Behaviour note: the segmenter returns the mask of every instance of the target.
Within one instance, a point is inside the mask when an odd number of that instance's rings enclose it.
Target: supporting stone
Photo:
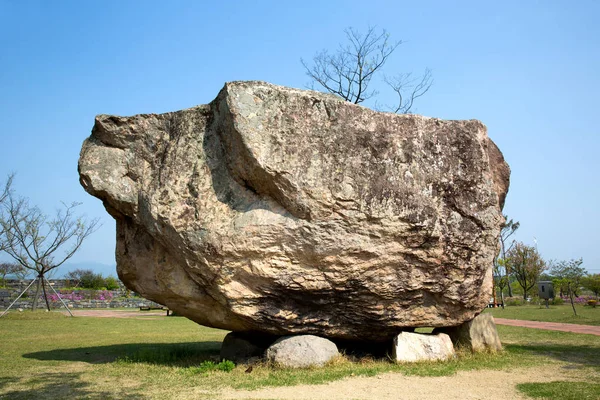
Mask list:
[[[444,333],[434,334],[423,334],[407,332],[402,332],[394,338],[392,353],[393,360],[397,362],[439,361],[446,360],[455,357],[455,352],[450,337]]]
[[[238,363],[250,363],[255,360],[261,359],[264,356],[265,350],[278,338],[274,336],[251,333],[230,332],[230,333],[226,335],[221,346],[220,355],[221,360],[229,360]]]
[[[480,314],[472,320],[455,327],[436,328],[433,333],[440,332],[448,334],[455,346],[467,348],[474,352],[493,351],[501,351],[502,347],[494,320],[493,316],[489,314]]]
[[[312,335],[298,335],[296,336],[289,336],[280,338],[267,349],[266,354],[266,359],[282,367],[297,368],[304,368],[316,366],[321,367],[339,355],[338,348],[334,343],[327,339]]]

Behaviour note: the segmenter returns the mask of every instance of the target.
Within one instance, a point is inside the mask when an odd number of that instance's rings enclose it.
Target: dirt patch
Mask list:
[[[362,399],[395,400],[400,398],[408,400],[421,399],[439,400],[490,399],[527,399],[516,390],[516,384],[527,382],[544,382],[560,380],[570,380],[570,372],[563,369],[558,366],[550,366],[546,368],[517,369],[509,371],[495,371],[491,370],[471,371],[462,371],[452,376],[438,377],[419,377],[407,376],[397,373],[388,373],[379,375],[375,377],[364,377],[348,378],[320,385],[303,385],[288,387],[271,387],[252,391],[227,389],[218,394],[218,398],[229,399],[309,399],[313,400]]]

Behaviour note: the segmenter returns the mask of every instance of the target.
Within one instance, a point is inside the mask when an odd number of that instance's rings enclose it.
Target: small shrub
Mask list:
[[[193,373],[207,373],[213,371],[219,371],[228,372],[232,371],[235,367],[235,365],[232,361],[226,360],[221,361],[220,363],[216,363],[212,361],[207,360],[202,362],[198,367],[189,367],[189,371]]]
[[[551,300],[550,304],[555,305],[562,305],[564,304],[564,300],[560,297],[555,297],[555,298]]]
[[[505,302],[506,306],[521,306],[524,304],[524,300],[522,298],[514,297],[508,297],[510,298],[506,298]]]
[[[235,365],[232,361],[228,360],[224,360],[222,361],[216,365],[216,369],[221,371],[228,372],[232,371],[235,367]]]
[[[84,298],[81,292],[80,291],[76,291],[68,292],[61,290],[60,293],[60,298],[63,300],[67,300],[76,301],[81,300]],[[60,300],[56,294],[50,294],[48,297],[51,302],[56,302],[60,301]]]
[[[595,308],[597,303],[597,300],[591,299],[587,301],[587,304],[592,307]]]
[[[113,296],[112,293],[106,290],[100,290],[102,291],[95,292],[95,294],[94,299],[104,301],[108,301],[112,300]]]
[[[119,289],[119,284],[117,278],[116,278],[112,276],[107,276],[109,277],[105,278],[105,286],[107,290],[115,290]]]
[[[98,289],[102,288],[105,284],[104,279],[101,274],[88,270],[83,273],[80,279],[80,285],[82,288],[93,289]]]

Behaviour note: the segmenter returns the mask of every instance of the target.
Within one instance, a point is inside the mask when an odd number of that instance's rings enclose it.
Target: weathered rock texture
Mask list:
[[[128,117],[98,115],[90,138],[84,142],[79,163],[80,180],[87,192],[103,200],[106,209],[117,221],[117,272],[128,287],[203,325],[238,331],[257,331],[279,335],[304,333],[343,339],[389,340],[404,327],[427,326],[454,326],[471,319],[485,307],[491,290],[491,264],[496,253],[504,200],[508,188],[509,168],[480,121],[447,121],[415,115],[380,113],[315,92],[290,89],[259,82],[235,82],[227,84],[211,104],[164,114],[147,114]]]
[[[472,320],[455,327],[436,328],[433,333],[438,333],[440,332],[448,334],[454,344],[459,347],[465,347],[474,352],[490,351],[493,352],[502,350],[502,347],[493,316],[489,314],[480,314]]]
[[[299,335],[282,337],[272,344],[266,351],[266,359],[271,362],[283,367],[296,368],[319,367],[324,365],[339,355],[338,348],[334,343],[327,339],[312,335]]]
[[[392,352],[392,359],[397,362],[441,361],[449,359],[455,356],[455,352],[452,341],[448,335],[443,333],[433,334],[424,334],[407,332],[403,332],[394,338]]]

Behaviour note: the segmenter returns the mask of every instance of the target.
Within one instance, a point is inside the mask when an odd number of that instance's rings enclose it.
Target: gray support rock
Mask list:
[[[491,352],[503,350],[494,320],[493,316],[489,314],[480,314],[472,320],[455,327],[438,328],[433,332],[443,332],[449,335],[456,347],[465,347],[474,352],[493,351]]]
[[[274,363],[279,366],[293,368],[321,367],[339,355],[337,346],[329,340],[312,335],[299,335],[284,337],[279,339],[268,348],[266,352],[266,359]]]

